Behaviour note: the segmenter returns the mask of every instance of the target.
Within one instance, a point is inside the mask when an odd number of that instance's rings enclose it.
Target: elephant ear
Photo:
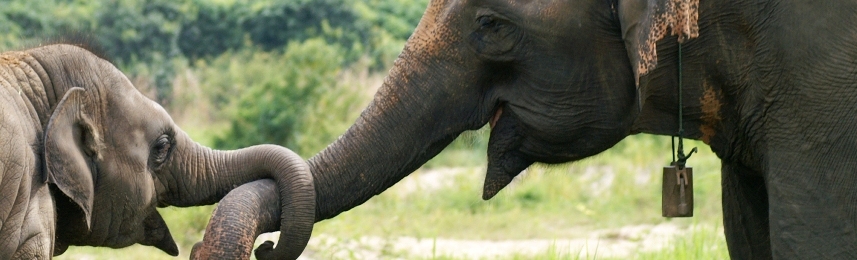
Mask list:
[[[619,0],[619,16],[624,40],[635,76],[635,81],[638,87],[640,77],[654,69],[657,64],[657,41],[662,39],[668,34],[678,36],[679,43],[698,36],[698,12],[699,0]]]
[[[84,214],[87,229],[90,228],[94,194],[94,159],[97,158],[101,141],[100,136],[90,117],[91,113],[87,113],[87,97],[83,88],[74,87],[67,92],[58,104],[50,118],[45,133],[45,158],[46,172],[45,181],[54,185],[77,205]]]

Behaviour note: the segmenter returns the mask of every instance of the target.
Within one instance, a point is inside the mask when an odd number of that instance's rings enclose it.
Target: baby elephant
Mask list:
[[[281,211],[276,205],[279,205],[275,190],[276,186],[274,182],[269,180],[259,180],[241,186],[233,190],[222,199],[213,213],[202,242],[198,242],[193,248],[190,258],[194,260],[235,259],[249,259],[256,238],[262,233],[276,231],[278,227]],[[256,257],[261,259],[268,258],[267,254],[274,243],[267,241],[257,249]]]
[[[83,48],[71,45],[51,45],[33,49],[0,54],[0,259],[42,259],[61,254],[71,245],[101,246],[119,248],[137,243],[154,246],[171,255],[178,255],[178,249],[156,207],[173,206],[183,207],[214,204],[235,187],[257,180],[268,178],[275,180],[280,209],[280,247],[263,249],[270,258],[297,258],[304,249],[311,233],[315,215],[315,196],[312,177],[306,162],[289,150],[275,145],[260,145],[233,151],[216,151],[195,143],[177,126],[161,106],[142,95],[116,67]]]

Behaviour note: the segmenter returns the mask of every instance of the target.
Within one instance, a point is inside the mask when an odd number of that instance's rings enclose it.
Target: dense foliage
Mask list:
[[[0,4],[0,46],[6,49],[23,45],[32,45],[70,34],[87,35],[105,50],[105,54],[131,74],[139,74],[135,62],[157,66],[172,58],[182,57],[194,60],[200,58],[213,58],[229,50],[235,50],[254,45],[265,50],[281,49],[292,41],[303,41],[310,38],[320,37],[330,44],[340,45],[347,51],[343,54],[347,62],[353,62],[364,56],[369,57],[373,69],[383,69],[394,57],[418,20],[427,1],[381,0],[352,1],[334,0],[203,1],[199,0],[96,0],[90,1],[70,0],[16,1],[2,0]],[[174,74],[172,67],[158,70],[146,69],[157,72],[151,75],[160,92],[159,99],[169,98],[169,80]]]
[[[300,151],[306,156],[333,140],[353,120],[354,110],[365,104],[365,92],[346,82],[340,82],[344,71],[383,71],[392,63],[421,16],[428,0],[364,0],[356,1],[334,0],[273,0],[251,1],[219,0],[46,0],[41,1],[0,0],[0,51],[59,41],[83,42],[94,46],[101,55],[108,57],[142,89],[171,110],[190,107],[186,102],[216,110],[199,112],[219,115],[208,117],[226,127],[210,139],[216,148],[235,148],[261,143],[281,144]],[[202,97],[189,99],[173,92],[187,93],[182,84],[188,76],[199,82]]]
[[[384,0],[346,1],[342,0],[276,0],[254,1],[152,0],[62,0],[20,1],[0,0],[0,47],[10,48],[28,41],[39,42],[51,37],[74,33],[90,34],[106,51],[118,63],[155,61],[160,57],[184,56],[192,59],[216,57],[228,50],[240,49],[249,45],[260,47],[266,51],[285,47],[291,41],[300,41],[321,36],[330,44],[337,44],[360,53],[349,53],[353,62],[361,54],[376,54],[374,58],[378,58],[384,50],[387,41],[401,41],[408,37],[419,19],[428,1]]]
[[[346,126],[341,125],[335,129],[319,129],[325,126],[353,120],[353,111],[363,104],[363,96],[336,80],[341,70],[344,50],[334,45],[328,45],[319,39],[310,39],[303,42],[291,42],[282,53],[255,52],[245,50],[215,59],[208,63],[197,64],[201,87],[209,94],[210,102],[221,109],[218,113],[224,114],[231,119],[225,132],[213,138],[214,147],[230,149],[244,147],[251,144],[270,143],[285,145],[306,156],[312,155],[337,137]]]

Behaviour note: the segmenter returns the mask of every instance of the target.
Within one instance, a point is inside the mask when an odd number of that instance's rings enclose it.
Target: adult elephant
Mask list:
[[[193,142],[172,120],[163,108],[137,91],[125,75],[107,61],[79,47],[68,45],[51,45],[24,51],[0,53],[0,163],[0,259],[42,259],[61,254],[71,245],[101,246],[119,248],[137,243],[154,246],[172,255],[178,255],[178,249],[156,208],[170,205],[182,207],[213,204],[235,187],[258,179],[271,178],[276,180],[281,203],[281,245],[268,254],[275,257],[297,258],[304,248],[311,233],[315,211],[313,182],[306,162],[289,150],[278,146],[262,145],[234,151],[216,151]]]
[[[631,133],[674,135],[678,129],[678,77],[683,76],[682,96],[685,137],[704,140],[722,160],[723,213],[726,237],[731,257],[737,259],[842,259],[857,258],[857,152],[857,15],[857,1],[797,1],[589,0],[566,1],[468,0],[432,0],[419,24],[373,100],[347,132],[309,162],[315,181],[317,196],[317,220],[330,218],[362,203],[396,183],[438,153],[462,132],[492,124],[483,199],[490,199],[516,175],[534,162],[559,163],[582,159],[607,149]],[[683,41],[680,73],[678,37]]]

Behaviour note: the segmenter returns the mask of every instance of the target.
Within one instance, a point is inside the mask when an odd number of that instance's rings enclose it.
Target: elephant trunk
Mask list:
[[[361,204],[390,187],[414,171],[424,163],[437,154],[455,138],[457,134],[444,137],[433,142],[422,141],[424,137],[412,132],[394,133],[392,129],[375,123],[361,122],[367,119],[361,119],[337,141],[309,160],[315,182],[317,207],[316,221],[328,219]],[[418,137],[421,141],[409,139]],[[382,137],[384,132],[391,135]]]
[[[271,180],[260,180],[245,184],[231,191],[222,199],[213,213],[202,242],[195,244],[191,253],[191,259],[250,259],[252,248],[258,235],[264,232],[276,231],[281,217],[275,183]],[[270,248],[271,243],[267,242],[259,248]]]
[[[390,187],[414,171],[441,151],[465,130],[477,129],[485,124],[490,113],[474,113],[482,105],[479,95],[462,91],[445,91],[440,89],[455,89],[471,82],[454,76],[462,71],[467,71],[444,61],[455,57],[432,57],[410,41],[372,101],[356,121],[339,139],[315,156],[308,160],[315,183],[317,202],[316,221],[328,219],[361,204]],[[423,73],[430,68],[437,69],[437,73]]]
[[[315,216],[315,194],[312,177],[304,160],[293,152],[283,147],[272,145],[259,145],[232,151],[217,151],[194,143],[184,135],[176,139],[180,142],[187,142],[177,147],[188,147],[187,152],[179,151],[165,167],[172,169],[172,176],[176,180],[162,182],[166,186],[161,199],[161,204],[183,207],[213,204],[221,199],[230,191],[243,184],[257,180],[267,178],[275,180],[279,191],[281,212],[279,246],[269,252],[263,252],[261,257],[267,256],[279,259],[295,259],[301,254],[310,237]]]

